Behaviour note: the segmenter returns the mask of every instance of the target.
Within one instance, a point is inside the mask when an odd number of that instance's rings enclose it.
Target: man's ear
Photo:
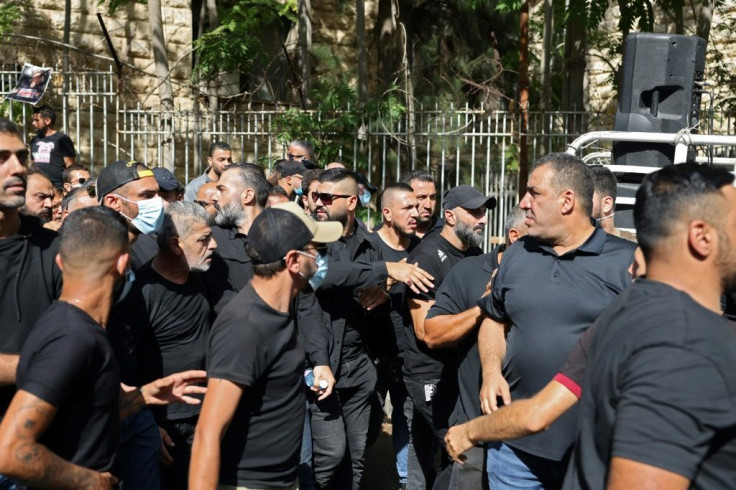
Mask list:
[[[614,200],[612,196],[607,196],[602,199],[601,205],[603,216],[609,216],[613,212],[615,205]]]
[[[452,226],[455,226],[457,222],[456,216],[452,210],[445,210],[444,212],[445,222]]]
[[[120,212],[122,209],[122,200],[113,194],[110,193],[105,195],[102,202],[104,206],[114,210],[115,211]]]
[[[286,267],[291,273],[298,274],[300,270],[300,254],[295,250],[291,250],[286,254],[285,259]]]
[[[561,210],[562,214],[570,214],[575,207],[575,193],[571,189],[567,189],[560,194]]]
[[[253,189],[251,188],[245,188],[241,194],[241,203],[243,206],[247,206],[252,204],[254,202],[255,198],[255,193]]]
[[[56,264],[59,268],[62,272],[63,270],[63,260],[60,254],[57,253],[54,260]]]
[[[358,198],[357,196],[353,195],[347,198],[348,202],[347,201],[348,206],[348,210],[353,211],[357,208]]]
[[[392,219],[391,211],[389,208],[385,207],[382,210],[383,218],[387,223],[391,223]]]
[[[515,228],[511,228],[509,231],[509,243],[512,244],[521,236],[519,231]]]
[[[697,258],[704,259],[712,255],[717,253],[717,231],[707,222],[700,220],[695,220],[689,223],[688,230],[688,245],[691,252],[695,254]]]
[[[183,251],[180,244],[180,238],[176,236],[172,236],[169,241],[169,247],[172,252],[178,256],[179,256],[183,255]]]

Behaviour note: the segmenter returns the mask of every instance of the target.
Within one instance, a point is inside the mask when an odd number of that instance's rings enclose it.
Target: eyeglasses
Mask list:
[[[24,150],[19,150],[15,152],[8,150],[0,150],[0,164],[4,163],[11,158],[12,155],[15,155],[18,160],[22,165],[26,165],[30,154],[27,149],[22,149]]]
[[[328,206],[331,205],[334,199],[342,198],[346,198],[353,197],[350,195],[340,195],[336,194],[324,193],[312,192],[311,197],[314,202],[321,201],[323,204]]]
[[[87,180],[86,178],[82,177],[80,177],[76,183],[72,182],[72,184],[77,184],[81,185],[84,184]]]
[[[303,159],[308,158],[308,155],[298,155],[287,153],[287,159],[292,160]]]
[[[88,197],[92,198],[96,198],[96,187],[94,184],[90,184],[85,187]]]

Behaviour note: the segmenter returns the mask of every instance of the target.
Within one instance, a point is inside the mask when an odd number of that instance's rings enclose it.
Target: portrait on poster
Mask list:
[[[30,64],[25,64],[16,84],[15,88],[8,93],[4,98],[35,105],[40,101],[46,90],[50,81],[52,70],[51,68],[38,67]]]

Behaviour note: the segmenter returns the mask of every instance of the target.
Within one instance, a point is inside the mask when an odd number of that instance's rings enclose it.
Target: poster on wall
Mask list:
[[[15,88],[8,93],[4,98],[14,100],[25,103],[37,104],[43,96],[47,88],[51,78],[52,68],[39,67],[25,63],[17,82]]]

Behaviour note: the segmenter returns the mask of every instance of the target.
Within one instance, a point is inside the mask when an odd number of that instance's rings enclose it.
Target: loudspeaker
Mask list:
[[[614,125],[615,131],[670,133],[676,133],[685,128],[694,126],[699,121],[700,95],[695,82],[702,82],[705,63],[706,41],[696,36],[642,33],[628,35],[625,42],[618,107]],[[615,165],[632,165],[661,167],[672,163],[674,155],[674,145],[663,144],[619,142],[613,144],[613,156]]]

